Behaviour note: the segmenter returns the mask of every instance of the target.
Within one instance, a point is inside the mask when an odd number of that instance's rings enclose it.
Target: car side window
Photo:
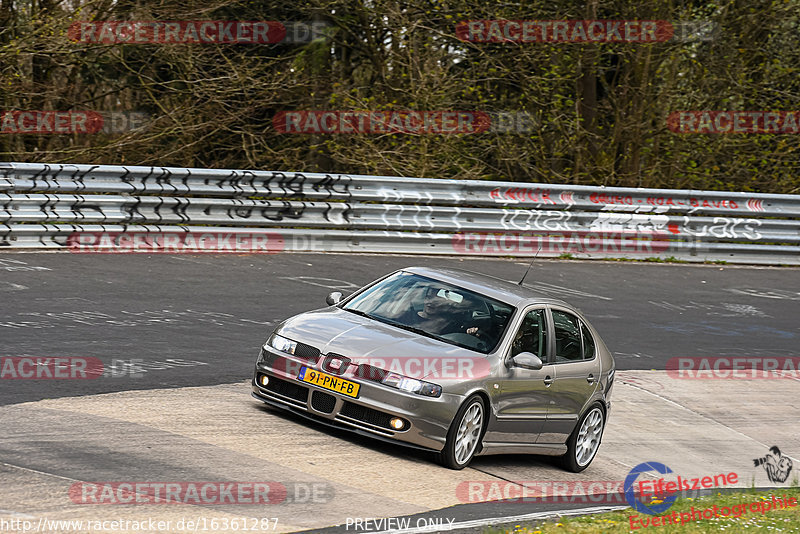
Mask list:
[[[513,339],[511,356],[513,357],[522,352],[529,352],[535,354],[544,362],[546,358],[547,336],[547,329],[544,309],[538,309],[530,311],[526,314],[518,331]]]
[[[594,358],[595,352],[595,343],[589,330],[585,323],[581,322],[581,329],[583,344],[583,360],[590,360]]]
[[[555,363],[566,362],[579,361],[583,359],[583,352],[580,326],[577,317],[569,313],[552,309],[552,314],[555,332],[555,343],[556,347],[555,356]]]

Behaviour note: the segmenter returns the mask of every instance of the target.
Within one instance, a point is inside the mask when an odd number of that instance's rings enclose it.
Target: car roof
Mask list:
[[[453,268],[408,267],[401,270],[407,272],[417,274],[455,285],[515,306],[525,303],[532,303],[555,304],[574,309],[574,307],[559,299],[554,299],[523,285],[519,285],[496,277],[480,273]]]

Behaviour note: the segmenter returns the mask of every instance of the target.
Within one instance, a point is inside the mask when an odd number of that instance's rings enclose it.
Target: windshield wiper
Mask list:
[[[341,308],[343,309],[350,312],[367,318],[374,319],[376,318],[363,311],[357,309],[345,308]]]
[[[386,320],[385,321],[386,323],[399,328],[428,337],[441,341],[446,341],[438,336],[429,332],[418,327],[413,326]]]
[[[400,323],[393,322],[387,321],[387,323],[393,326],[404,329],[417,334],[429,336],[433,337],[433,335],[426,331],[420,328]]]

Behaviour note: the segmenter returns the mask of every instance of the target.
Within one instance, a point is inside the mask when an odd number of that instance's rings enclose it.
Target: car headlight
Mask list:
[[[297,347],[297,342],[288,339],[277,334],[273,333],[264,345],[265,350],[269,346],[279,351],[294,355]]]
[[[411,378],[400,375],[396,373],[388,372],[380,382],[384,384],[408,392],[415,393],[431,397],[440,397],[443,388],[439,385]]]

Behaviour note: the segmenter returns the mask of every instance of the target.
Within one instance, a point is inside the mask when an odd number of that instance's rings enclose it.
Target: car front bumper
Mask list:
[[[444,446],[450,424],[463,400],[461,396],[443,392],[439,398],[433,398],[405,392],[377,383],[348,376],[342,378],[361,384],[358,398],[353,398],[300,381],[294,371],[305,365],[312,368],[317,367],[262,349],[255,371],[252,384],[253,397],[274,406],[283,408],[327,424],[390,441],[432,451],[440,451]],[[388,421],[395,416],[406,421],[406,428],[399,432],[391,428]],[[261,384],[261,375],[266,375],[269,380],[266,386]]]

